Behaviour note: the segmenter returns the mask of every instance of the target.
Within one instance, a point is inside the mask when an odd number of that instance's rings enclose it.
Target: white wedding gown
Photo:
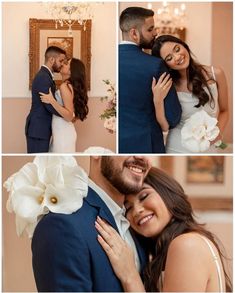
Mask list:
[[[193,107],[198,104],[198,98],[191,93],[185,92],[177,92],[178,97],[182,108],[182,114],[181,119],[178,125],[174,128],[169,130],[166,142],[166,153],[192,153],[188,149],[184,148],[181,143],[181,130],[184,125],[186,120],[193,114],[202,109],[206,111],[211,117],[217,118],[219,109],[218,102],[218,91],[216,83],[211,83],[213,84],[209,84],[209,87],[214,100],[215,101],[211,103],[209,102],[199,108]],[[213,145],[204,153],[215,153],[219,150]],[[208,92],[207,88],[204,90]],[[215,78],[213,73],[214,80]]]
[[[52,141],[50,147],[50,152],[55,153],[75,153],[76,151],[76,145],[77,135],[74,124],[71,122],[66,121],[64,118],[54,115],[53,114],[52,121]],[[64,105],[59,90],[57,90],[55,94],[56,99],[59,104],[63,106]]]

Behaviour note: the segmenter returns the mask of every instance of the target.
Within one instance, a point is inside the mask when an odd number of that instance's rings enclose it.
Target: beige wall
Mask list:
[[[232,86],[233,84],[232,75],[233,69],[232,65],[233,47],[232,48],[233,38],[232,31],[233,23],[232,14],[233,6],[232,2],[190,2],[186,1],[186,14],[187,14],[185,22],[186,32],[186,42],[199,62],[206,65],[212,65],[221,67],[224,71],[228,82],[229,104],[230,120],[227,125],[224,135],[224,141],[232,143],[233,141],[233,129],[232,122],[233,108],[232,104],[233,94]],[[147,2],[121,2],[119,5],[119,13],[126,8],[130,6],[134,6],[147,7]],[[156,12],[161,5],[162,2],[153,2],[149,1],[152,5],[152,9]],[[172,2],[168,2],[174,7],[178,7],[181,2],[174,3]],[[119,39],[121,39],[121,34],[119,29]]]
[[[3,211],[2,209],[3,221],[3,235],[2,239],[3,243],[3,291],[16,291],[20,292],[25,291],[34,291],[36,290],[33,277],[31,259],[31,241],[25,237],[19,239],[16,235],[14,216],[13,214],[9,214],[6,210],[6,202],[8,195],[5,189],[3,189],[2,203]],[[225,247],[226,251],[228,257],[232,258],[232,241],[233,237],[232,220],[232,212],[228,211],[228,212],[218,210],[211,212],[197,212],[197,221],[207,223],[208,228],[219,237]],[[3,156],[2,163],[2,180],[3,182],[11,175],[17,171],[27,162],[32,161],[34,157],[32,156]],[[89,170],[89,156],[80,156],[76,158],[79,164],[87,171]],[[159,157],[151,157],[152,162],[157,166],[159,166]],[[232,196],[231,191],[231,186],[227,186],[225,193],[228,196]],[[183,169],[185,157],[177,157],[177,160],[182,160],[181,169]],[[211,194],[214,194],[215,188],[211,185]],[[229,264],[229,271],[232,272],[232,261]],[[232,174],[232,164],[229,164],[230,174]],[[202,190],[196,194],[204,195],[204,191]],[[232,157],[228,157],[228,161],[232,161]],[[175,164],[174,159],[172,164]],[[220,196],[223,196],[223,192]]]
[[[25,123],[26,118],[29,112],[31,100],[28,98],[2,98],[2,149],[3,153],[26,153],[26,141],[24,133]],[[103,121],[99,117],[103,111],[105,106],[105,102],[102,103],[99,98],[90,98],[89,103],[89,111],[88,118],[83,122],[80,121],[76,122],[77,140],[77,144],[76,148],[77,152],[82,152],[91,146],[100,146],[112,150],[114,153],[116,150],[116,134],[110,134],[103,126]],[[66,133],[65,138],[66,140]]]

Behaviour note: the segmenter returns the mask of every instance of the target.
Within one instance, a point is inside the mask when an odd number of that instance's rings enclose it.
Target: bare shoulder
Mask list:
[[[220,67],[214,67],[213,65],[214,72],[216,76],[219,76],[224,74],[224,72],[222,68]]]
[[[204,255],[202,254],[207,254],[208,250],[208,249],[205,244],[205,242],[199,235],[199,234],[191,232],[192,233],[187,233],[177,236],[170,244],[168,253],[173,254],[181,254],[185,256],[185,257],[190,256],[190,257],[197,256],[198,256],[198,254]]]
[[[62,94],[64,93],[69,94],[69,92],[72,96],[73,92],[73,89],[71,84],[65,81],[66,82],[63,82],[60,86],[60,90]]]
[[[213,74],[212,70],[213,70],[217,81],[218,77],[219,78],[224,76],[224,72],[222,68],[220,67],[211,66],[203,65],[204,70],[206,71],[206,75],[209,76],[213,76]]]

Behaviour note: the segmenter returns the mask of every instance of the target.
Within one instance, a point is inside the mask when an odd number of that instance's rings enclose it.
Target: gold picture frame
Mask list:
[[[223,176],[222,175],[223,180],[218,180],[218,174],[208,176],[207,173],[211,174],[210,173],[208,164],[210,164],[212,171],[210,172],[214,173],[213,169],[216,167],[211,163],[206,161],[203,165],[200,163],[207,159],[209,159],[213,156],[186,156],[182,157],[176,156],[164,156],[160,158],[158,164],[159,168],[163,170],[178,181],[184,189],[192,205],[193,209],[205,211],[212,210],[220,210],[231,211],[233,208],[233,200],[231,196],[232,192],[232,185],[233,185],[231,173],[232,166],[232,162],[231,157],[226,157],[220,162],[215,162],[215,164],[222,164],[224,168],[219,167],[219,173],[222,172]],[[200,168],[204,167],[203,168],[204,173],[199,170],[197,171],[201,173],[201,177],[204,177],[206,173],[206,180],[201,180],[199,176],[196,176],[193,181],[188,181],[188,175],[190,164],[190,158],[198,158],[198,163]],[[198,166],[194,164],[194,169]],[[191,170],[190,172],[195,172],[195,170]],[[211,176],[215,179],[211,180]],[[213,187],[213,194],[212,191],[212,186]],[[203,196],[199,195],[203,193]]]
[[[50,19],[38,19],[30,18],[29,21],[29,89],[31,89],[33,79],[40,67],[44,61],[44,54],[46,50],[47,46],[48,38],[55,38],[63,40],[68,39],[68,27],[66,26],[55,28],[55,22]],[[74,58],[78,58],[82,60],[84,64],[86,69],[87,83],[88,90],[90,90],[91,78],[90,67],[91,69],[91,27],[92,23],[91,20],[87,20],[85,26],[78,24],[80,23],[75,23],[72,28],[73,36],[73,42],[69,41],[74,45],[72,49],[70,47],[70,52],[72,50]],[[57,74],[55,77],[56,84],[59,85],[61,82],[61,77]]]
[[[180,39],[184,42],[185,42],[186,36],[186,28],[176,27],[177,28],[165,27],[160,27],[162,28],[157,27],[156,30],[157,28],[157,36],[166,35],[171,35]]]

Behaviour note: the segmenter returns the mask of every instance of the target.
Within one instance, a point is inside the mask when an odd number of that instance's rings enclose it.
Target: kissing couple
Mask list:
[[[32,240],[33,269],[38,291],[95,292],[143,292],[147,291],[188,292],[227,292],[232,290],[230,281],[224,267],[224,258],[215,236],[194,219],[192,208],[182,187],[171,177],[159,169],[151,166],[150,158],[143,156],[95,156],[90,158],[89,184],[87,196],[84,198],[82,207],[70,215],[49,213],[43,217],[37,225]]]
[[[32,102],[30,112],[26,120],[25,132],[27,143],[27,153],[41,153],[45,152],[62,153],[76,153],[76,148],[77,133],[75,129],[74,122],[78,119],[82,121],[87,118],[88,110],[88,98],[87,94],[85,66],[81,60],[75,58],[67,59],[65,50],[55,46],[49,46],[45,53],[45,61],[36,75],[32,84]],[[62,78],[62,82],[58,90],[56,86],[54,80],[54,73],[60,73]]]

